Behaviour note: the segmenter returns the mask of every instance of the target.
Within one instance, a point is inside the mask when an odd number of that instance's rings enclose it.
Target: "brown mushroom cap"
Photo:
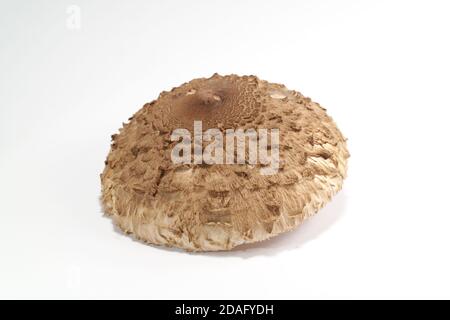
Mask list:
[[[153,244],[173,246],[192,251],[227,250],[241,244],[264,240],[278,234],[292,229],[319,210],[341,187],[346,174],[347,159],[349,155],[344,138],[332,120],[321,106],[297,92],[289,90],[284,86],[263,81],[254,76],[221,76],[216,74],[211,77],[196,79],[161,94],[157,100],[146,104],[112,138],[113,142],[101,177],[102,187],[102,201],[105,211],[121,229],[137,238]],[[178,128],[186,128],[192,132],[194,120],[203,122],[203,130],[211,128],[230,129],[280,129],[279,148],[280,168],[277,174],[263,176],[259,170],[262,165],[238,164],[174,164],[171,159],[171,151],[177,142],[170,139],[171,132]]]

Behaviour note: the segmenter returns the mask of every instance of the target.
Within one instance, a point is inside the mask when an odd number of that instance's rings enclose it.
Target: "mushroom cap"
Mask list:
[[[323,107],[295,91],[289,90],[283,85],[263,81],[254,76],[221,75],[215,74],[211,77],[195,79],[167,92],[162,92],[157,100],[146,104],[112,137],[112,146],[101,175],[102,191],[102,203],[105,211],[122,230],[148,243],[182,248],[189,251],[205,251],[228,250],[238,245],[264,240],[294,228],[325,205],[341,187],[346,174],[348,154],[345,139]],[[179,164],[171,161],[171,152],[177,141],[171,141],[171,133],[177,128],[185,128],[193,133],[193,122],[202,120],[203,130],[218,128],[223,131],[227,129],[279,129],[279,171],[267,176],[261,173],[262,164]]]

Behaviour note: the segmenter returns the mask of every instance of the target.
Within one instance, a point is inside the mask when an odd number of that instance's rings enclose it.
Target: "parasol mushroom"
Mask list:
[[[324,108],[295,91],[289,90],[283,85],[270,83],[253,76],[221,75],[215,74],[209,78],[195,79],[160,95],[157,100],[146,104],[112,138],[112,146],[101,175],[102,191],[101,198],[105,213],[125,232],[148,243],[181,248],[190,251],[207,251],[228,250],[238,245],[264,240],[293,229],[324,206],[341,187],[346,174],[348,153],[345,139]],[[268,154],[278,152],[271,173],[264,172],[269,163],[250,161],[250,150],[245,149],[245,157],[233,163],[225,161],[227,156],[235,156],[237,146],[227,150],[226,138],[216,136],[215,156],[225,162],[196,161],[195,141],[200,132],[225,133],[239,129],[251,132],[278,130],[279,136],[267,140]],[[183,153],[190,161],[174,161],[174,149],[185,143]],[[173,133],[180,129],[191,135],[182,143]],[[199,140],[196,145],[204,152],[211,139]],[[196,122],[201,124],[201,130],[195,127]],[[216,151],[224,149],[223,157]],[[244,137],[249,141],[251,135]]]

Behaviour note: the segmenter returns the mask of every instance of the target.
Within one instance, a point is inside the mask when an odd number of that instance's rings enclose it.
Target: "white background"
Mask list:
[[[0,298],[291,298],[450,298],[450,273],[449,142],[450,6],[448,1],[102,1],[2,1],[0,10]],[[144,245],[115,231],[110,220],[102,216],[99,203],[100,179],[112,134],[143,104],[156,98],[160,92],[197,77],[211,76],[214,72],[256,75],[265,80],[283,83],[321,103],[335,120],[348,140],[351,154],[348,176],[343,189],[329,205],[295,231],[258,245],[231,252],[194,254]],[[70,29],[66,9],[71,3],[81,8],[81,29]]]

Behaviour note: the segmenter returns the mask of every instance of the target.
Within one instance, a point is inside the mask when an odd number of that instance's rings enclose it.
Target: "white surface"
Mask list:
[[[3,1],[0,5],[0,190],[1,197],[0,270],[0,298],[370,298],[450,298],[450,277],[449,142],[450,6],[448,1],[244,1]],[[109,148],[110,138],[127,118],[161,92],[196,77],[209,76],[214,72],[258,75],[262,79],[286,84],[324,105],[349,140],[350,153],[349,176],[342,191],[324,210],[295,231],[243,251],[211,254],[190,254],[147,246],[115,232],[109,219],[102,217],[98,199],[100,192],[99,175]],[[81,28],[73,30],[66,26],[67,8],[72,3],[81,8]]]

